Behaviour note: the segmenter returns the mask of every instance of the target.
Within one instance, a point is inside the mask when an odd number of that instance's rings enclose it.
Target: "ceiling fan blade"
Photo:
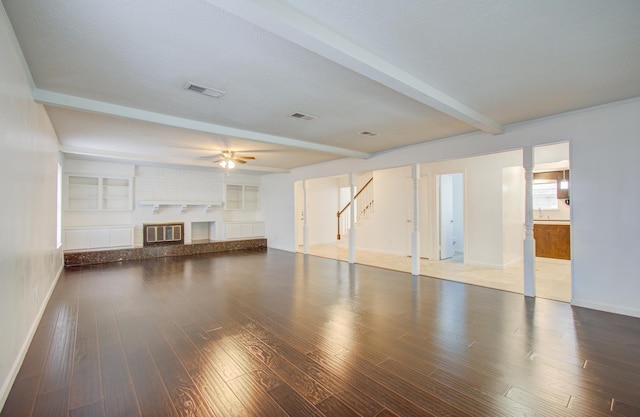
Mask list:
[[[237,163],[244,164],[248,163],[247,162],[247,161],[241,159],[235,158],[232,160]]]
[[[212,154],[200,156],[199,155],[198,159],[209,159],[220,158],[223,156],[219,153],[215,153],[217,154]]]
[[[251,160],[255,160],[256,158],[252,156],[236,156],[237,159]]]

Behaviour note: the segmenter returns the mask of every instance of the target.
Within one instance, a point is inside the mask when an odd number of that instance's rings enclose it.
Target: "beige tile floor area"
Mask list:
[[[421,258],[421,275],[514,292],[523,293],[523,263],[519,262],[503,269],[497,269],[479,266],[464,264],[460,255],[448,260],[436,261]],[[536,296],[560,301],[569,302],[571,297],[571,270],[570,261],[542,258],[536,258]],[[356,255],[356,263],[406,272],[411,272],[411,257],[361,250],[357,250]],[[348,248],[335,244],[309,245],[309,254],[312,255],[348,261]],[[303,248],[299,246],[298,251],[303,253]]]

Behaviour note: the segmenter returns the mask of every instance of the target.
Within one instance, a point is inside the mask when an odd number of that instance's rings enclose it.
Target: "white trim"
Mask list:
[[[62,262],[56,276],[55,280],[53,281],[37,315],[21,348],[18,356],[15,360],[11,369],[0,390],[0,410],[2,410],[25,358],[31,343],[40,323],[42,317],[45,311],[49,301],[64,267],[64,262]]]
[[[33,98],[37,103],[107,115],[148,122],[200,132],[233,137],[307,150],[323,152],[348,157],[364,159],[372,156],[368,153],[285,137],[240,129],[168,115],[157,113],[135,108],[118,105],[35,88],[32,93]]]
[[[640,309],[628,308],[621,307],[604,303],[595,302],[587,300],[580,300],[572,299],[571,304],[574,306],[586,308],[618,314],[634,317],[640,318]]]
[[[524,257],[520,257],[504,264],[502,268],[503,269],[509,268],[510,267],[516,264],[520,263],[524,261]]]
[[[390,62],[366,49],[336,32],[292,8],[278,1],[250,0],[208,0],[208,2],[246,21],[264,29],[315,53],[415,100],[478,129],[491,134],[503,134],[503,127],[495,121],[464,104]]]
[[[635,97],[593,106],[559,113],[523,121],[511,123],[504,126],[505,133],[506,132],[531,125],[572,116],[593,111],[596,111],[640,101],[640,95],[639,97]],[[565,142],[568,140],[561,140],[558,142]],[[536,147],[541,145],[532,145]]]
[[[356,256],[358,251],[363,251],[382,254],[398,256],[411,260],[411,256],[409,256],[405,253],[393,251],[385,250],[375,249],[364,247],[357,247],[356,250]],[[368,265],[371,266],[373,265]]]

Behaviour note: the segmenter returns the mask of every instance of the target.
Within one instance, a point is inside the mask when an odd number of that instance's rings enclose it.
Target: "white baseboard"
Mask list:
[[[497,269],[504,269],[504,266],[500,264],[496,264],[481,262],[476,262],[472,260],[465,259],[465,265],[476,266],[484,267],[488,268]]]
[[[503,269],[505,269],[509,267],[518,263],[522,263],[523,261],[523,257],[519,257],[519,258],[513,260],[503,265]]]
[[[640,318],[640,309],[634,308],[629,308],[613,305],[595,302],[587,300],[572,299],[571,304],[574,306],[582,307],[607,312]]]
[[[64,263],[62,261],[60,267],[45,297],[38,313],[21,348],[18,356],[15,360],[8,376],[4,382],[0,391],[0,411],[2,410],[21,367],[40,322],[52,294],[60,277],[64,267]]]
[[[356,247],[356,251],[361,250],[373,253],[386,254],[390,255],[406,257],[410,255],[408,255],[403,253],[392,251],[378,249],[363,247]]]

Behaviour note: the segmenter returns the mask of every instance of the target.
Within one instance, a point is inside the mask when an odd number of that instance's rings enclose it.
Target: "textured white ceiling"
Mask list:
[[[496,1],[406,1],[401,3],[378,0],[295,0],[288,1],[226,0],[112,0],[2,0],[39,91],[62,94],[63,99],[46,106],[63,147],[98,155],[144,155],[147,160],[201,164],[201,156],[222,149],[254,151],[254,167],[287,169],[342,157],[346,154],[304,149],[310,143],[348,150],[371,153],[477,130],[454,114],[439,112],[412,94],[422,82],[501,125],[624,99],[640,96],[640,0]],[[337,39],[308,48],[305,31],[292,32],[286,25],[309,17]],[[414,80],[406,90],[377,76],[363,65],[378,61],[393,66]],[[330,59],[349,41],[375,58],[366,62],[354,54],[350,64]],[[213,99],[182,89],[187,80],[227,91],[223,99]],[[296,111],[319,116],[317,120],[303,121],[287,117]],[[81,99],[94,100],[101,115],[88,113]],[[139,120],[137,109],[153,113],[155,123]],[[253,12],[268,4],[269,23]],[[190,129],[177,128],[173,118],[194,122]],[[380,133],[376,138],[358,135],[363,129]],[[63,103],[76,110],[56,108]],[[279,145],[292,142],[296,148]]]

